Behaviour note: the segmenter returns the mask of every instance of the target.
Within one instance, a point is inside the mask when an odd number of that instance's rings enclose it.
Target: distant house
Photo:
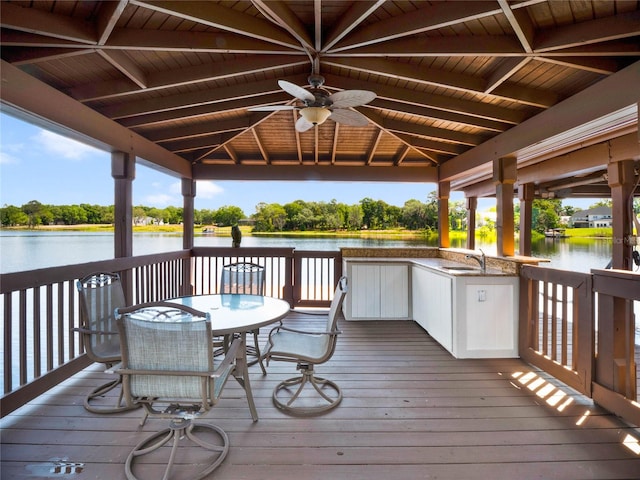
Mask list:
[[[576,212],[570,217],[569,226],[573,228],[610,228],[612,225],[612,208],[610,207],[602,206],[586,210]]]

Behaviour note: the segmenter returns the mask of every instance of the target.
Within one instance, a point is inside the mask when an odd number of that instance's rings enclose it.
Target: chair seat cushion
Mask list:
[[[270,355],[275,357],[284,356],[312,362],[322,360],[327,354],[328,344],[330,339],[330,335],[315,335],[284,331],[278,331],[271,336],[271,341],[273,344],[270,349]]]

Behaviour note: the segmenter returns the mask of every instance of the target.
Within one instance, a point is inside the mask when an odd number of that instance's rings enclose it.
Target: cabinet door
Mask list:
[[[396,319],[405,318],[409,317],[409,274],[407,265],[380,265],[380,318]]]
[[[517,339],[516,318],[514,307],[514,286],[506,284],[467,284],[466,289],[466,318],[461,323],[460,340],[464,342],[461,346],[465,350],[461,353],[473,352],[474,357],[491,356],[502,356],[506,353],[517,352]],[[512,354],[508,356],[518,356]]]
[[[429,287],[429,272],[422,268],[415,266],[412,269],[412,306],[413,318],[420,326],[426,330],[428,330],[427,323],[427,312],[428,306],[425,300],[425,293]]]
[[[350,271],[351,277],[349,284],[350,308],[351,306],[351,318],[380,318],[380,269],[379,265],[353,264]]]
[[[426,328],[429,334],[445,348],[452,352],[453,342],[452,289],[452,280],[450,277],[441,275],[434,273],[428,273],[426,289],[422,292],[425,312]]]

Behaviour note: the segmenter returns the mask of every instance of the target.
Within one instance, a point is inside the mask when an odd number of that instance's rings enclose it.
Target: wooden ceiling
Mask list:
[[[328,0],[268,1],[0,1],[2,76],[1,97],[4,110],[51,123],[68,134],[89,138],[108,149],[132,152],[143,161],[183,177],[201,179],[295,179],[417,181],[449,181],[453,189],[480,196],[493,195],[492,164],[497,157],[517,158],[519,182],[536,183],[538,196],[606,196],[606,163],[617,158],[640,160],[637,119],[640,96],[640,1],[586,1],[499,0],[477,1],[350,1]],[[306,87],[310,73],[322,74],[328,92],[355,89],[372,90],[378,98],[357,110],[370,119],[367,127],[352,127],[328,121],[303,133],[295,132],[296,111],[252,112],[254,106],[295,104],[295,99],[278,87],[279,78]]]

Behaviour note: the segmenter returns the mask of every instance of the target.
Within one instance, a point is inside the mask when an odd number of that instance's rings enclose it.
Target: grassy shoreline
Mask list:
[[[437,238],[437,232],[413,231],[404,229],[370,230],[349,231],[345,230],[335,231],[297,231],[275,232],[251,232],[251,226],[240,226],[243,236],[268,237],[330,237],[357,238],[422,239]],[[71,231],[94,232],[113,232],[114,226],[110,224],[81,224],[79,225],[55,225],[39,226],[34,228],[22,227],[2,227],[2,230],[41,231]],[[604,239],[612,237],[612,228],[580,228],[578,229],[566,229],[565,233],[568,238],[589,238]],[[150,225],[148,226],[133,226],[133,233],[182,233],[183,225]],[[216,236],[231,236],[231,227],[214,227]],[[465,239],[467,233],[463,231],[450,231],[450,239]],[[205,234],[202,229],[212,226],[195,226],[195,234]],[[533,239],[543,238],[542,234],[534,232]]]

